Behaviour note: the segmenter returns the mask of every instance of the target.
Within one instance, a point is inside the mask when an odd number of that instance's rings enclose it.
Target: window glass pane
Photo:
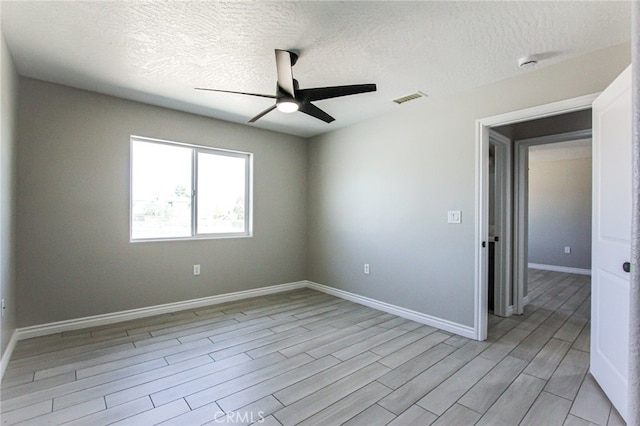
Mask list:
[[[131,239],[164,238],[191,236],[192,149],[188,148],[148,142],[134,141],[132,145],[132,220]]]
[[[197,234],[227,233],[246,233],[245,221],[246,207],[246,173],[247,161],[245,157],[240,157],[210,154],[203,152],[198,152],[198,165],[197,180],[198,184],[197,207]]]

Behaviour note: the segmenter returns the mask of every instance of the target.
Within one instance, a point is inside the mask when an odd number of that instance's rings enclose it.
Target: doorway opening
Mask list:
[[[508,276],[505,282],[498,281],[495,286],[496,304],[495,314],[501,316],[524,313],[524,308],[528,301],[528,271],[531,266],[567,272],[573,267],[580,266],[582,271],[590,269],[591,191],[591,174],[590,163],[591,151],[591,108],[492,128],[490,132],[490,142],[497,139],[491,133],[498,133],[508,140],[507,148],[502,148],[507,155],[513,155],[512,167],[506,163],[495,162],[496,166],[495,176],[507,181],[504,192],[496,198],[503,206],[495,206],[506,211],[507,218],[497,218],[498,223],[504,221],[508,225],[501,231],[506,238],[494,243],[496,253],[504,243],[504,254],[494,258],[507,266],[496,264],[493,269],[512,272],[512,277]],[[533,183],[537,185],[547,185],[547,190],[529,192]],[[537,173],[541,163],[550,164],[545,172]],[[566,169],[572,167],[579,176],[568,176]],[[576,168],[573,163],[579,156],[583,167]],[[489,214],[489,241],[491,241],[491,214]],[[583,260],[578,263],[572,262],[579,254]],[[510,186],[514,181],[512,193],[506,188]],[[499,167],[505,167],[505,171],[500,173]],[[488,260],[491,264],[491,247]],[[587,170],[584,166],[585,162],[590,165]],[[513,222],[513,229],[507,228]]]
[[[487,336],[489,310],[492,302],[494,315],[509,316],[513,314],[522,314],[527,301],[527,276],[530,260],[528,254],[529,249],[528,232],[529,225],[528,204],[528,176],[530,147],[589,138],[591,134],[591,105],[596,95],[591,95],[484,119],[477,122],[477,151],[476,244],[476,286],[475,327],[478,340],[485,340]]]

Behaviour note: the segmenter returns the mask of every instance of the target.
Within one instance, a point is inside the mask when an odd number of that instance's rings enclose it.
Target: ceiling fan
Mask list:
[[[276,49],[275,52],[277,72],[277,78],[276,95],[271,95],[204,88],[194,88],[198,90],[202,90],[262,97],[275,99],[275,104],[260,113],[251,119],[248,123],[253,123],[275,109],[287,113],[299,111],[328,123],[333,122],[334,118],[310,102],[332,98],[376,91],[376,84],[366,84],[300,89],[297,80],[293,78],[292,67],[298,59],[298,55],[291,51]]]

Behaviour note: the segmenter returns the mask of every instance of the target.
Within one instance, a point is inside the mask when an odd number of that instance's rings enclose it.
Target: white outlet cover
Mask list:
[[[448,216],[447,214],[448,222],[448,223],[453,224],[460,224],[461,222],[461,211],[457,210],[452,210],[454,211],[448,211]]]

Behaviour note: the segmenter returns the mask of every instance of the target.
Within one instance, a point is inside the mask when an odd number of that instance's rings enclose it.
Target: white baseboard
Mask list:
[[[529,263],[528,267],[532,269],[536,269],[543,270],[575,274],[586,275],[591,275],[591,269],[586,269],[570,267],[563,266],[549,265],[543,264]]]
[[[511,316],[511,315],[515,314],[515,312],[514,305],[509,305],[507,309],[507,317]],[[526,306],[529,302],[529,295],[528,295],[523,298],[523,306]]]
[[[456,323],[390,304],[335,288],[313,282],[307,281],[307,287],[319,291],[382,311],[424,324],[457,334],[472,339],[476,340],[476,333],[474,328],[466,326]]]
[[[162,314],[203,307],[222,303],[298,289],[306,286],[306,281],[297,282],[277,285],[255,289],[224,294],[142,308],[63,321],[21,328],[16,330],[18,340],[85,328],[105,325]]]
[[[18,339],[18,334],[15,329],[12,334],[8,344],[1,358],[0,363],[0,382],[3,378],[11,357],[16,346]]]
[[[345,291],[309,281],[295,282],[201,298],[99,315],[38,325],[16,329],[13,334],[0,362],[0,379],[1,381],[16,345],[17,341],[52,334],[105,325],[162,314],[203,307],[233,301],[288,291],[306,287],[411,320],[457,334],[472,339],[476,339],[476,333],[473,328],[404,308]]]

